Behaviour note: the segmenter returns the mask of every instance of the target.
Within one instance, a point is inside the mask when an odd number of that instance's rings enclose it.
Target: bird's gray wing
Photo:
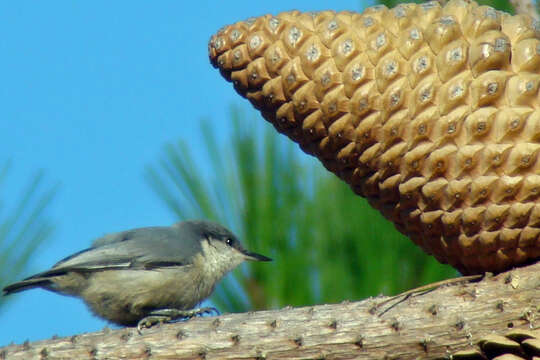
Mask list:
[[[201,251],[199,239],[191,234],[179,231],[177,227],[148,227],[107,235],[95,241],[92,247],[81,251],[60,261],[49,270],[36,275],[45,276],[57,275],[70,271],[89,272],[110,269],[125,269],[129,268],[149,269],[157,267],[189,265],[193,260],[193,256]]]

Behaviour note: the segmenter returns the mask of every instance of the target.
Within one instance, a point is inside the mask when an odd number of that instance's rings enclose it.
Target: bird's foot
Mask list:
[[[169,309],[161,309],[150,312],[149,314],[138,322],[137,327],[138,332],[141,333],[143,328],[149,328],[156,324],[160,324],[166,322],[171,322],[175,320],[182,319],[189,319],[196,316],[201,316],[205,314],[211,314],[213,311],[216,315],[220,314],[218,310],[214,307],[205,307],[189,310],[183,310],[171,308]]]
[[[189,319],[196,316],[205,314],[209,314],[214,312],[219,316],[219,311],[214,307],[206,307],[202,308],[198,308],[190,310],[182,310],[170,308],[155,310],[149,313],[149,316],[158,316],[167,317],[171,319],[169,320],[174,320],[182,318]]]
[[[139,334],[142,334],[142,329],[147,328],[149,328],[157,324],[162,324],[160,323],[168,322],[172,320],[170,317],[164,316],[157,316],[151,315],[145,317],[138,322],[137,326],[137,330]]]

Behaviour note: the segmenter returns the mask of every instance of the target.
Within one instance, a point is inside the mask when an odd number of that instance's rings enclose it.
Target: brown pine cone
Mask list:
[[[400,5],[390,10],[383,6],[368,8],[363,13],[326,11],[315,13],[290,12],[253,18],[225,27],[212,37],[209,48],[211,62],[277,129],[298,143],[304,151],[319,158],[324,166],[349,184],[357,194],[365,197],[405,234],[441,262],[450,264],[465,274],[500,271],[540,258],[540,117],[538,88],[540,83],[540,25],[525,15],[513,16],[465,0],[453,0],[443,7],[436,2]]]
[[[451,358],[457,360],[486,360],[490,359],[497,360],[516,360],[537,359],[540,354],[540,331],[536,330],[529,331],[527,330],[516,329],[509,332],[504,336],[493,334],[488,335],[479,341],[477,346],[472,348],[454,353]]]

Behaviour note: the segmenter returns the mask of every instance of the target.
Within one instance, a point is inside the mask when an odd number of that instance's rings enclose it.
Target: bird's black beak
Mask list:
[[[266,261],[264,262],[272,261],[272,259],[260,254],[255,253],[245,250],[243,251],[242,251],[245,256],[247,260],[258,261]]]

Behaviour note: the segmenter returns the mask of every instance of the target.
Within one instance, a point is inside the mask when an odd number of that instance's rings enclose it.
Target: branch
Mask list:
[[[429,358],[449,358],[450,354],[474,347],[483,337],[495,333],[504,336],[509,330],[534,329],[540,326],[538,322],[540,294],[540,263],[493,276],[487,276],[480,282],[440,286],[434,290],[409,296],[371,298],[358,302],[284,309],[208,317],[147,329],[141,336],[132,328],[103,331],[0,348],[0,359],[139,359],[151,357],[155,359],[230,359],[234,358],[267,359],[349,359],[398,358],[402,359]]]

